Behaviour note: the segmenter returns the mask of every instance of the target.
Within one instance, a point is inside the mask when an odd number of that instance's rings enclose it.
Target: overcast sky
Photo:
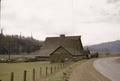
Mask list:
[[[5,29],[4,30],[5,34],[20,34],[20,33],[25,36],[31,36],[31,32],[33,36],[33,37],[40,40],[44,40],[47,36],[58,36],[59,34],[74,35],[81,35],[82,37],[83,46],[84,45],[89,45],[103,42],[107,41],[120,40],[120,0],[1,0],[1,27]]]

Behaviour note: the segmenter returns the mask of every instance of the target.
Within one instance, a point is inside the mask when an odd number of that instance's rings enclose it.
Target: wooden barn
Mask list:
[[[42,47],[41,48],[40,55],[37,57],[48,57],[45,59],[49,60],[48,59],[52,62],[62,62],[71,61],[79,59],[84,55],[83,52],[84,51],[83,46],[81,40],[81,36],[66,36],[63,34],[61,35],[59,36],[61,37],[47,37]]]

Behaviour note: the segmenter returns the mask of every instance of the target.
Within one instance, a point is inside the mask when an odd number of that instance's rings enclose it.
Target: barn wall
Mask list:
[[[62,48],[60,48],[58,49],[50,55],[50,61],[53,62],[64,62],[70,60],[71,60],[72,56],[69,52]]]

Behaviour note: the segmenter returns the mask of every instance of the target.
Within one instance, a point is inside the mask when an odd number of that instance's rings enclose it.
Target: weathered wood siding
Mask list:
[[[50,55],[50,61],[53,62],[63,62],[71,60],[72,56],[68,51],[61,47],[56,50],[51,54]]]

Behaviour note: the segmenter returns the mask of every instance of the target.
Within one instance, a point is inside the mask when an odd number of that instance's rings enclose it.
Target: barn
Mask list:
[[[83,46],[81,40],[81,36],[66,36],[63,34],[62,34],[58,37],[47,37],[41,48],[39,56],[36,56],[41,58],[44,57],[48,57],[45,59],[49,60],[48,59],[52,62],[62,62],[71,61],[79,59],[84,55],[83,52],[84,51]]]

